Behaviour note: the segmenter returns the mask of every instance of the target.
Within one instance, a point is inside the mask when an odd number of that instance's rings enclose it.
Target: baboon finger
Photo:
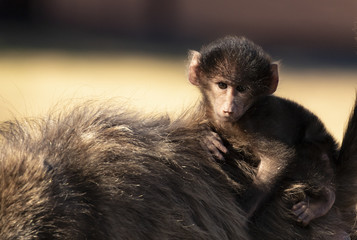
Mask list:
[[[228,150],[224,145],[221,139],[217,133],[213,132],[211,132],[212,136],[211,135],[212,142],[221,152],[226,153],[228,152]]]
[[[300,203],[299,206],[295,207],[297,208],[293,210],[295,211],[293,211],[296,216],[299,216],[305,212],[307,208],[307,206],[303,201],[301,205]]]

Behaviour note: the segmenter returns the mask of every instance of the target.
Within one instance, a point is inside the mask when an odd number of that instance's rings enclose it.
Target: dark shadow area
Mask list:
[[[185,57],[189,49],[199,49],[200,46],[226,34],[235,35],[244,35],[261,45],[276,60],[281,60],[285,66],[293,68],[357,68],[357,43],[353,43],[353,29],[344,23],[353,24],[347,21],[354,14],[352,9],[344,20],[337,23],[337,19],[343,18],[344,8],[349,9],[348,3],[352,6],[352,1],[346,0],[346,5],[322,2],[305,8],[308,15],[301,18],[292,15],[297,7],[303,7],[304,3],[284,9],[278,9],[274,14],[286,19],[289,23],[277,19],[265,12],[261,13],[260,19],[254,14],[248,18],[246,14],[235,14],[230,8],[239,6],[239,9],[254,9],[254,4],[238,1],[234,3],[227,0],[223,2],[216,18],[214,25],[209,25],[204,18],[207,12],[213,14],[217,7],[213,1],[207,1],[206,7],[185,1],[176,1],[150,0],[146,2],[136,1],[115,1],[109,0],[88,2],[80,0],[69,1],[15,0],[0,0],[0,52],[59,51],[71,54],[85,54],[100,53],[117,55],[122,54],[145,54],[162,56]],[[324,16],[330,12],[336,14],[331,16],[330,22],[336,22],[335,26],[324,24]],[[314,20],[310,26],[303,26],[303,18],[308,22]],[[261,19],[271,19],[271,24],[263,24]],[[339,33],[340,25],[345,27]],[[340,11],[335,10],[336,6],[340,6]],[[284,2],[274,4],[284,6]],[[280,21],[281,25],[276,25],[275,21]],[[342,33],[341,41],[337,35]],[[310,36],[313,32],[317,36]],[[204,9],[201,13],[198,8]],[[320,27],[324,26],[325,30]]]
[[[53,31],[47,27],[25,27],[22,25],[12,25],[11,30],[7,27],[0,27],[1,36],[0,39],[0,52],[14,51],[18,52],[35,51],[60,51],[69,54],[86,54],[99,53],[111,55],[130,54],[142,54],[155,55],[167,57],[185,57],[190,49],[199,49],[201,45],[206,43],[211,40],[200,39],[192,40],[183,39],[151,38],[140,38],[129,36],[116,35],[115,33],[103,33],[80,31],[74,29],[68,30]],[[263,43],[261,44],[266,51],[270,53],[273,59],[281,61],[286,67],[299,68],[356,68],[357,64],[357,52],[341,49],[339,50],[319,48],[304,48],[297,46],[271,46]]]

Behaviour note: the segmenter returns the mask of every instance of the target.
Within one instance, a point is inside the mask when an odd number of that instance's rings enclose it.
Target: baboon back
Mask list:
[[[171,123],[167,117],[140,116],[123,109],[85,103],[70,110],[66,109],[42,119],[29,119],[6,122],[1,125],[0,163],[1,167],[0,184],[0,239],[248,239],[245,230],[245,219],[235,201],[235,196],[241,186],[229,177],[212,158],[209,154],[202,150],[197,140],[201,130],[187,127],[183,124]]]

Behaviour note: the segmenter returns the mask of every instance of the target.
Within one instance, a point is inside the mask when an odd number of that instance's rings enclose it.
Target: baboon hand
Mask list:
[[[292,209],[293,212],[297,218],[297,221],[301,223],[303,226],[307,226],[310,222],[312,220],[326,214],[328,210],[326,212],[325,209],[324,202],[323,202],[306,197],[306,199],[294,205]]]
[[[219,160],[224,160],[224,157],[222,153],[224,153],[224,154],[228,152],[227,148],[224,145],[221,139],[217,133],[211,131],[210,130],[204,138],[203,138],[202,142],[201,142],[204,148],[208,149],[209,152]]]
[[[297,218],[297,221],[302,223],[303,226],[305,226],[309,224],[309,223],[314,217],[310,207],[309,199],[308,196],[305,200],[298,203],[294,205],[292,209],[293,211],[293,212]]]
[[[310,221],[316,218],[323,216],[328,213],[335,201],[335,193],[332,188],[326,187],[321,191],[320,197],[316,199],[307,196],[304,200],[294,205],[292,209],[293,213],[298,217],[297,221],[302,223],[304,226],[308,225]]]

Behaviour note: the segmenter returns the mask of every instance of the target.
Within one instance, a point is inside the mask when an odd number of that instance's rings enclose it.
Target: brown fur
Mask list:
[[[240,183],[233,180],[200,146],[197,140],[203,131],[201,126],[181,120],[170,123],[168,118],[141,116],[118,108],[85,103],[71,110],[64,110],[42,119],[11,121],[0,124],[0,239],[175,239],[248,239],[245,229],[246,221],[236,203],[235,198],[241,187]]]

